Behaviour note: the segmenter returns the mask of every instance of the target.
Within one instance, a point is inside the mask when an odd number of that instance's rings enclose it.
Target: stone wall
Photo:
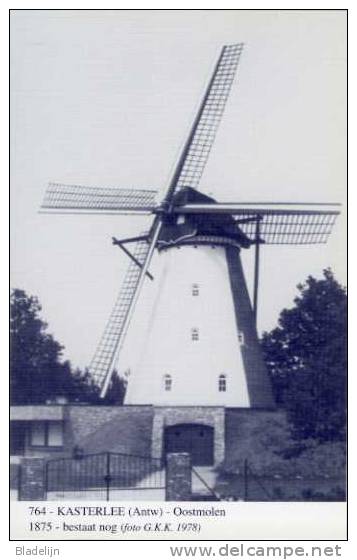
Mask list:
[[[166,501],[190,501],[192,497],[192,480],[191,459],[189,454],[185,453],[171,453],[167,455],[166,476]]]
[[[76,446],[80,447],[86,453],[109,451],[148,456],[161,457],[163,452],[164,427],[184,423],[195,423],[214,427],[214,461],[217,465],[224,459],[225,447],[225,424],[223,407],[160,407],[127,405],[122,407],[106,406],[66,406],[65,417],[66,432],[65,437],[67,450],[71,450]]]
[[[214,464],[235,461],[239,458],[248,458],[257,462],[264,457],[278,426],[283,435],[286,425],[284,412],[278,410],[213,407],[206,406],[160,407],[134,405],[116,406],[64,405],[62,409],[64,428],[64,445],[60,448],[32,448],[26,443],[26,457],[54,458],[71,455],[75,446],[82,448],[84,453],[93,453],[107,451],[146,456],[161,457],[163,453],[164,433],[165,427],[188,423],[205,425],[214,428]]]
[[[146,406],[124,406],[59,405],[55,407],[38,407],[31,406],[27,412],[25,407],[16,407],[21,409],[21,417],[28,418],[24,453],[24,457],[39,457],[47,459],[53,459],[71,456],[75,447],[83,448],[84,453],[94,453],[104,451],[150,456],[153,419],[153,409],[150,405]],[[30,439],[31,421],[39,420],[61,420],[63,424],[63,447],[52,447],[30,446]]]
[[[171,426],[177,424],[188,423],[201,424],[213,427],[214,431],[214,464],[217,465],[223,461],[225,452],[225,409],[222,407],[190,407],[155,407],[152,437],[152,456],[161,458],[163,451],[164,430],[166,426]]]
[[[64,432],[63,447],[30,447],[29,442],[29,432],[26,436],[25,457],[41,457],[47,459],[71,456],[75,447],[81,448],[85,454],[106,451],[145,456],[161,457],[163,452],[164,427],[185,423],[201,424],[212,427],[214,431],[214,463],[218,464],[224,459],[225,447],[225,424],[223,407],[154,407],[150,405],[100,406],[84,405],[65,405],[58,408],[58,413],[63,420]]]
[[[153,420],[153,410],[151,406],[67,406],[65,413],[65,424],[66,428],[65,439],[67,448],[72,449],[76,446],[80,447],[86,453],[93,453],[105,451],[146,456],[151,456],[151,443]]]
[[[13,489],[18,489],[20,477],[20,464],[16,463],[16,464],[11,463],[9,467],[9,478],[10,488]]]

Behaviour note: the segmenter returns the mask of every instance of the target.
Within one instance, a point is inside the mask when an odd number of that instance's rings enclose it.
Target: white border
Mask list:
[[[91,1],[63,1],[59,4],[43,0],[35,2],[30,7],[27,1],[19,0],[15,2],[1,2],[1,50],[3,84],[1,90],[2,133],[1,146],[2,165],[0,238],[3,269],[1,278],[2,286],[2,310],[8,309],[7,269],[8,257],[8,176],[4,162],[8,161],[8,136],[6,124],[8,120],[8,90],[5,84],[8,73],[8,9],[44,9],[61,8],[89,9],[98,8],[98,3]],[[95,558],[104,550],[107,559],[138,555],[147,556],[149,544],[150,554],[154,553],[156,558],[170,558],[168,547],[170,543],[160,542],[132,542],[96,542],[67,542],[55,543],[47,542],[48,546],[57,546],[62,550],[61,557],[71,558],[75,555],[85,554],[87,558]],[[328,1],[322,2],[300,2],[298,8],[296,3],[286,0],[282,9],[345,9],[351,7],[349,15],[350,25],[350,59],[354,59],[353,54],[356,50],[356,31],[354,27],[354,5],[349,0],[340,6],[335,2]],[[5,389],[1,392],[3,399],[7,392],[8,350],[8,322],[4,310],[2,316],[0,339],[2,343],[1,360],[1,371]],[[107,1],[100,2],[100,9],[167,9],[168,2],[156,2],[153,7],[148,2],[134,0],[130,3]],[[1,486],[5,492],[2,501],[4,514],[1,529],[1,541],[4,551],[8,552],[10,557],[15,556],[15,547],[19,544],[33,547],[36,543],[7,543],[6,504],[7,478],[3,478]],[[182,0],[168,9],[221,9],[222,5],[212,1]],[[251,3],[234,0],[225,0],[224,9],[281,9],[281,6],[276,7],[267,2],[257,0],[253,8]],[[355,144],[352,130],[350,145],[350,213],[353,208],[354,196],[353,192],[357,187],[354,180],[355,172],[353,163],[356,158],[353,148]],[[342,543],[344,551],[343,558],[355,557],[352,552],[356,552],[355,539],[351,530],[350,541],[346,544]],[[355,388],[354,361],[352,356],[350,368],[350,396],[356,394]],[[350,479],[350,520],[354,518],[355,510],[354,503],[354,482]],[[356,99],[355,80],[352,63],[350,70],[350,99]],[[6,477],[7,469],[7,453],[2,453],[1,474]],[[7,424],[7,404],[6,400],[1,408],[3,417],[3,429]],[[354,446],[352,440],[350,454],[351,462],[350,466],[351,472],[356,472],[354,465]],[[355,301],[352,295],[350,307],[350,316],[354,318]],[[350,406],[350,427],[354,426],[353,402]],[[354,123],[355,104],[350,102],[350,114]],[[349,238],[351,245],[354,238],[353,223]],[[353,274],[354,263],[352,255],[350,265]],[[353,333],[351,328],[350,338],[352,341]]]

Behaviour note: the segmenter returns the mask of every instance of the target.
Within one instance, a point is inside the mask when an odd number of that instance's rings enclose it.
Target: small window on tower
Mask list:
[[[242,331],[238,331],[238,340],[241,346],[245,344],[244,337],[244,333]]]
[[[164,377],[164,387],[165,391],[171,391],[172,387],[172,379],[171,375],[167,374]]]
[[[192,341],[198,341],[199,339],[199,332],[198,328],[192,328],[191,331],[191,337]]]
[[[177,220],[177,225],[179,225],[184,224],[186,220],[185,215],[178,215]]]
[[[199,294],[199,285],[197,284],[192,284],[192,295],[194,296],[198,296]]]
[[[227,388],[227,376],[224,374],[220,374],[218,380],[218,388],[219,392],[226,392]]]

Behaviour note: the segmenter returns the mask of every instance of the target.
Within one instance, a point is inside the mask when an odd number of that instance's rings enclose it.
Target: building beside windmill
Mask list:
[[[153,215],[152,225],[147,233],[130,239],[112,240],[131,260],[122,288],[90,366],[90,371],[105,397],[115,370],[119,369],[122,349],[144,283],[153,281],[156,285],[147,335],[138,345],[139,358],[129,380],[124,406],[118,407],[50,404],[42,407],[14,407],[14,422],[29,426],[23,441],[24,454],[68,455],[78,447],[83,454],[109,451],[162,458],[168,452],[190,452],[194,465],[219,465],[225,458],[227,446],[252,439],[269,428],[269,418],[283,416],[276,408],[266,368],[262,357],[255,325],[259,270],[259,251],[262,244],[294,244],[326,243],[338,213],[335,208],[291,204],[285,206],[270,204],[219,203],[199,190],[201,177],[231,88],[243,45],[224,46],[162,202],[157,204],[156,191],[72,186],[50,184],[42,208],[46,212],[103,213]],[[243,250],[254,250],[256,265],[253,303],[249,296],[240,256]],[[154,253],[159,274],[152,279],[150,267]]]

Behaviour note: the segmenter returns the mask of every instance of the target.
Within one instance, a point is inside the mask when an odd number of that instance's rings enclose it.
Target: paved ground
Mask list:
[[[192,475],[192,486],[193,492],[198,493],[202,490],[202,491],[209,492],[206,486],[199,478],[200,476],[204,482],[208,485],[210,489],[214,489],[215,483],[217,478],[217,474],[212,467],[208,466],[200,466],[202,467],[195,466]],[[198,476],[195,474],[197,472]]]

